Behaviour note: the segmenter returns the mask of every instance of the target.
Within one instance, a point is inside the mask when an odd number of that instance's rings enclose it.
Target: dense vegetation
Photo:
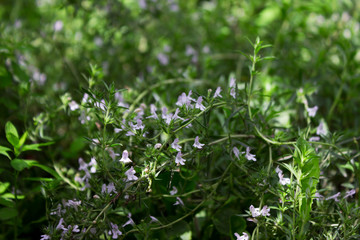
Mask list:
[[[360,5],[358,1],[342,0],[303,1],[297,0],[244,1],[232,0],[104,0],[100,1],[82,0],[2,0],[0,8],[0,239],[314,239],[360,239],[359,181],[360,89]]]

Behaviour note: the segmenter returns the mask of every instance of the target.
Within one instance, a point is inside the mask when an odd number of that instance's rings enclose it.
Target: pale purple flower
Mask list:
[[[47,240],[51,239],[49,235],[41,235],[41,239],[39,240]]]
[[[231,88],[230,93],[231,96],[235,99],[236,99],[236,92],[235,88]]]
[[[158,143],[154,145],[154,148],[157,149],[161,148],[162,144],[160,143]]]
[[[113,191],[116,195],[117,192],[115,186],[113,182],[110,182],[106,187],[106,192],[111,195],[111,194]]]
[[[139,7],[142,9],[146,9],[147,7],[147,5],[146,0],[138,0]]]
[[[202,52],[206,54],[210,53],[210,47],[209,46],[205,46],[202,48]]]
[[[134,227],[135,224],[132,218],[130,217],[132,216],[130,212],[128,215],[128,221],[124,224],[121,226],[124,227],[128,225],[133,225]]]
[[[114,152],[113,148],[109,148],[105,149],[108,151],[110,157],[114,160],[117,159],[115,158],[121,154],[119,154]]]
[[[71,111],[76,111],[74,110],[79,109],[79,105],[74,101],[72,101],[69,103],[69,107]]]
[[[247,221],[250,221],[256,223],[259,221],[255,218],[247,218]]]
[[[314,106],[313,108],[307,108],[307,111],[309,115],[309,117],[314,117],[315,116],[318,109],[318,106]]]
[[[150,107],[150,111],[151,115],[146,118],[149,118],[158,119],[158,117],[156,113],[156,109],[157,110],[155,105],[153,104],[151,104]]]
[[[127,150],[124,150],[122,154],[122,157],[119,161],[125,164],[132,162],[132,160],[128,157],[129,155]]]
[[[130,169],[125,172],[125,174],[127,177],[127,181],[137,180],[139,178],[135,176],[136,171],[135,171],[133,167],[130,168]]]
[[[325,130],[323,122],[321,122],[317,128],[316,134],[319,135],[326,135],[326,130]]]
[[[158,222],[160,221],[156,218],[150,215],[151,220],[150,223],[157,222]]]
[[[80,232],[80,230],[78,226],[79,225],[74,225],[72,231],[73,232]]]
[[[59,221],[58,226],[57,224],[56,230],[60,230],[58,229],[64,230],[65,229],[64,224],[64,220],[62,217]]]
[[[248,234],[244,232],[243,231],[243,235],[241,237],[236,231],[234,234],[236,238],[236,240],[248,240],[249,238]]]
[[[114,96],[115,98],[118,102],[118,104],[117,105],[121,107],[128,108],[129,106],[130,105],[126,103],[121,92],[116,92]]]
[[[168,65],[169,63],[169,58],[166,54],[162,53],[159,53],[157,56],[157,58],[161,65]]]
[[[93,157],[92,156],[90,163],[87,165],[91,166],[90,172],[93,173],[97,172],[96,171],[97,162],[95,158]]]
[[[66,207],[73,207],[77,212],[77,207],[81,205],[81,200],[77,201],[75,199],[73,200],[67,200],[69,201],[64,204]]]
[[[314,199],[318,200],[322,200],[324,198],[321,194],[320,195],[317,191],[314,196]]]
[[[310,137],[309,140],[311,142],[315,142],[320,140],[320,137],[316,136],[312,136],[314,137]]]
[[[186,160],[182,158],[182,154],[181,151],[179,151],[176,157],[175,162],[176,164],[185,165],[185,162]]]
[[[199,149],[203,149],[201,148],[206,144],[201,144],[199,141],[199,137],[198,135],[195,139],[193,146]]]
[[[128,131],[126,134],[126,136],[135,136],[135,133],[131,132],[133,131]]]
[[[213,98],[219,97],[222,98],[221,94],[220,96],[221,88],[222,87],[217,87],[217,88],[214,94]]]
[[[264,216],[270,216],[270,208],[266,205],[262,208],[261,213],[261,215]]]
[[[112,224],[114,223],[110,222],[111,226],[111,230],[108,231],[108,233],[110,236],[111,234],[113,239],[117,239],[118,237],[118,236],[122,235],[122,232],[118,229],[118,225],[116,224]]]
[[[250,153],[250,148],[248,147],[246,147],[246,154],[245,156],[247,159],[248,160],[256,161],[255,155],[251,154]],[[245,153],[245,152],[242,152],[242,154]]]
[[[184,204],[182,200],[180,199],[182,198],[176,197],[177,201],[172,205],[180,205],[184,206]]]
[[[106,103],[104,99],[103,99],[99,102],[95,102],[94,105],[95,107],[99,108],[103,111],[105,112],[106,110]]]
[[[325,199],[327,200],[334,199],[335,202],[339,202],[338,196],[339,197],[340,196],[340,192],[339,192]]]
[[[231,88],[235,88],[236,80],[234,77],[231,77],[230,82],[230,86],[229,87]]]
[[[171,147],[177,151],[182,151],[179,149],[183,148],[178,144],[179,140],[180,139],[176,138],[171,145]]]
[[[347,191],[345,196],[343,198],[345,199],[349,197],[351,197],[356,193],[355,189],[353,189],[348,191]]]
[[[205,107],[202,103],[203,100],[201,95],[200,98],[199,96],[196,102],[195,108],[202,110],[201,111],[205,110]]]
[[[239,149],[236,147],[234,147],[233,150],[234,155],[239,159],[241,159],[239,157],[240,153]]]
[[[195,54],[196,54],[196,52],[194,48],[192,48],[189,44],[188,46],[187,44],[186,49],[185,55],[187,56],[191,56]]]
[[[88,101],[89,95],[86,93],[84,93],[84,95],[82,99],[81,103],[87,103]]]
[[[176,187],[174,186],[173,185],[173,190],[170,191],[170,195],[174,195],[177,194],[178,191]]]
[[[185,105],[187,109],[190,108],[192,108],[191,102],[196,100],[192,98],[191,97],[192,91],[190,90],[187,96],[184,92],[178,97],[178,101],[176,103],[177,106],[181,107],[181,106]]]
[[[57,32],[62,30],[63,26],[63,22],[60,20],[58,20],[54,23],[53,28],[55,32]]]
[[[255,208],[252,204],[249,209],[250,209],[251,214],[253,218],[255,218],[261,215],[261,211],[260,208]]]

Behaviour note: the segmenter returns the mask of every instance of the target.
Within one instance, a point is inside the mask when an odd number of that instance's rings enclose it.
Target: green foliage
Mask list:
[[[138,0],[79,1],[47,0],[30,1],[6,0],[0,2],[0,120],[3,131],[0,140],[0,239],[44,239],[198,239],[239,239],[296,239],[359,239],[359,203],[358,192],[360,179],[359,154],[360,117],[359,76],[360,49],[359,4],[354,0],[297,1],[293,0],[269,1]]]

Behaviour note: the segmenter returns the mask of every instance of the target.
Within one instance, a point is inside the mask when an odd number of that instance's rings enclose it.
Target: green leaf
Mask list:
[[[55,143],[53,142],[46,142],[48,143],[44,143],[32,144],[23,146],[21,150],[22,152],[27,151],[32,151],[30,150],[37,151],[41,151],[40,147],[45,146],[51,145]]]
[[[3,208],[1,209],[0,210],[0,220],[7,220],[13,218],[17,216],[17,212],[16,209],[12,208]]]
[[[28,133],[26,130],[25,132],[21,137],[18,144],[18,147],[21,147],[25,142],[27,138],[28,134]]]
[[[34,162],[37,162],[34,160],[27,160],[19,159],[15,159],[11,161],[11,165],[15,170],[20,171],[21,171],[26,168],[30,168]]]
[[[4,197],[0,196],[0,205],[1,205],[11,208],[15,206],[14,201],[11,200],[7,198],[2,198]]]
[[[246,229],[243,227],[245,227],[244,223],[241,219],[241,217],[236,216],[235,215],[239,212],[235,210],[230,208],[220,208],[215,214],[212,219],[213,222],[217,230],[221,233],[228,236],[232,235],[231,231],[236,229]],[[231,222],[232,220],[236,220],[236,223],[235,221],[233,225]],[[233,219],[232,216],[234,216],[235,217]]]
[[[7,152],[12,150],[6,147],[0,146],[0,154],[4,155],[10,159],[11,159],[11,158]]]
[[[51,168],[47,166],[41,164],[35,161],[36,162],[32,162],[28,163],[30,165],[28,166],[33,166],[38,167],[45,171],[49,173],[57,179],[61,179],[61,178],[57,172]]]
[[[5,128],[6,137],[10,144],[15,147],[18,146],[19,140],[18,132],[17,131],[15,127],[11,122],[7,122]]]
[[[10,183],[8,182],[2,183],[4,182],[0,182],[0,194],[4,193],[6,190],[10,185]]]

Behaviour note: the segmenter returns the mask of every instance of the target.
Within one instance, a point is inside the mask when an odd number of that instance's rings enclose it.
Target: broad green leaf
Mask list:
[[[8,182],[3,182],[5,183],[1,182],[0,183],[0,194],[4,193],[9,186],[10,186],[10,183]]]
[[[15,195],[11,193],[6,193],[1,196],[2,197],[6,199],[15,199]],[[17,195],[17,199],[23,199],[26,197],[23,195]]]
[[[49,173],[57,179],[61,179],[61,178],[57,172],[51,168],[47,166],[41,164],[35,161],[36,162],[31,162],[27,163],[30,165],[28,166],[33,166],[38,167],[45,171]]]
[[[18,146],[19,140],[18,132],[17,131],[15,127],[11,122],[7,122],[5,128],[6,137],[10,144],[15,147]]]
[[[1,209],[0,210],[0,220],[7,220],[13,218],[17,216],[17,212],[16,209],[12,208],[3,208]]]
[[[0,154],[4,155],[10,159],[11,159],[11,158],[7,152],[12,150],[6,147],[0,146]]]
[[[29,167],[33,166],[34,162],[37,162],[34,160],[27,160],[19,159],[15,159],[11,161],[11,165],[15,170],[20,171],[21,171],[26,168],[31,168]]]
[[[53,142],[46,142],[48,143],[44,143],[32,144],[23,146],[21,150],[22,152],[27,151],[32,151],[30,150],[37,151],[41,151],[40,147],[45,146],[51,145],[55,143]]]
[[[28,134],[28,133],[26,130],[25,132],[21,137],[19,141],[18,147],[21,147],[25,142],[27,138]]]
[[[0,196],[0,205],[1,205],[11,208],[15,206],[15,205],[14,201],[11,200],[7,198],[2,198],[4,197]]]

